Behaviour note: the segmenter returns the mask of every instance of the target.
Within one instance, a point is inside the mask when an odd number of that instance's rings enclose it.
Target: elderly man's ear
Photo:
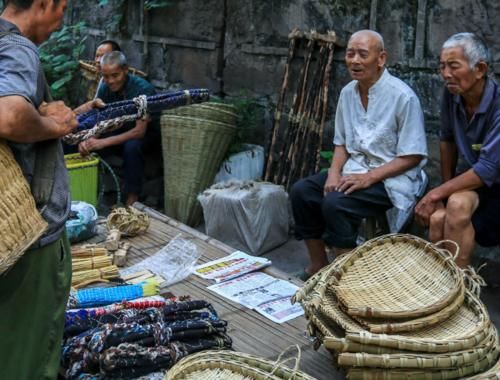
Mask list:
[[[387,54],[385,50],[381,52],[380,52],[378,60],[378,66],[379,68],[383,68],[386,62],[387,58]]]
[[[488,65],[486,62],[482,61],[481,61],[476,64],[475,69],[476,74],[476,78],[479,79],[486,77],[488,73]]]

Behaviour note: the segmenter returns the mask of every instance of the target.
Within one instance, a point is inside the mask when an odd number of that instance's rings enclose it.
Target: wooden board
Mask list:
[[[335,369],[330,353],[322,347],[318,351],[314,351],[312,341],[305,333],[307,322],[304,317],[300,317],[283,324],[278,324],[271,321],[254,311],[244,307],[208,290],[209,282],[193,275],[183,281],[173,285],[163,290],[173,292],[176,296],[189,295],[194,299],[209,300],[222,318],[228,321],[228,334],[233,340],[233,346],[234,350],[259,356],[271,360],[276,360],[283,351],[293,345],[299,345],[301,352],[300,369],[318,379],[344,379],[343,375]],[[175,237],[181,234],[183,238],[192,240],[201,251],[201,263],[222,257],[236,250],[144,205],[136,203],[135,207],[149,214],[151,218],[151,225],[145,234],[132,238],[126,239],[131,245],[127,259],[128,266],[138,262],[153,254]],[[273,276],[289,280],[288,275],[270,266],[265,271]],[[293,367],[293,359],[288,364]]]

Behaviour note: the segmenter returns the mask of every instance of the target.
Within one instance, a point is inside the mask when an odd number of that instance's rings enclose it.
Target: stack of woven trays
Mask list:
[[[296,368],[292,369],[284,365],[284,361],[273,362],[260,358],[239,352],[227,351],[207,351],[191,355],[183,359],[168,370],[167,374],[164,380],[256,380],[280,380],[284,379],[299,380],[315,380],[314,378],[300,371]]]
[[[498,334],[490,319],[485,307],[479,299],[479,277],[470,271],[463,271],[456,265],[450,252],[415,236],[399,234],[392,234],[373,239],[358,247],[350,253],[339,257],[331,264],[310,278],[295,295],[293,300],[301,303],[309,320],[308,333],[316,338],[316,347],[322,344],[332,352],[335,363],[346,370],[348,379],[392,379],[450,379],[465,378],[490,371],[494,375],[500,351]],[[487,379],[489,375],[484,374],[474,378]]]

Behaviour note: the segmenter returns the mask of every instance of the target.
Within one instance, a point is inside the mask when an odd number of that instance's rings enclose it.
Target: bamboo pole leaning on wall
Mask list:
[[[282,185],[288,190],[295,181],[318,170],[322,138],[328,108],[329,84],[332,68],[334,47],[341,45],[333,31],[322,34],[315,31],[303,32],[296,29],[289,34],[289,52],[284,75],[283,83],[277,104],[271,142],[266,167],[265,180]],[[282,118],[283,114],[289,117]]]

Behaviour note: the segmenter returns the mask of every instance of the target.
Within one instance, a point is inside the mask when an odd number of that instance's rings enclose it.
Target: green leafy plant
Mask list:
[[[244,144],[249,142],[252,138],[260,120],[261,110],[259,104],[255,99],[245,95],[232,99],[228,103],[233,105],[235,107],[235,111],[238,116],[237,131],[235,139],[232,145],[229,147],[228,154],[229,155],[243,151],[245,149]]]
[[[328,171],[329,167],[330,168],[333,158],[333,151],[320,151],[320,158],[321,156],[320,166],[321,170],[319,171],[323,172]]]
[[[85,33],[86,27],[84,21],[74,25],[66,26],[52,34],[49,40],[44,43],[40,46],[40,59],[54,98],[58,100],[63,100],[72,105],[77,100],[75,96],[71,97],[72,93],[76,95],[77,91],[71,91],[72,84],[77,82],[73,80],[78,76],[79,60],[85,48],[84,44],[86,39]]]

